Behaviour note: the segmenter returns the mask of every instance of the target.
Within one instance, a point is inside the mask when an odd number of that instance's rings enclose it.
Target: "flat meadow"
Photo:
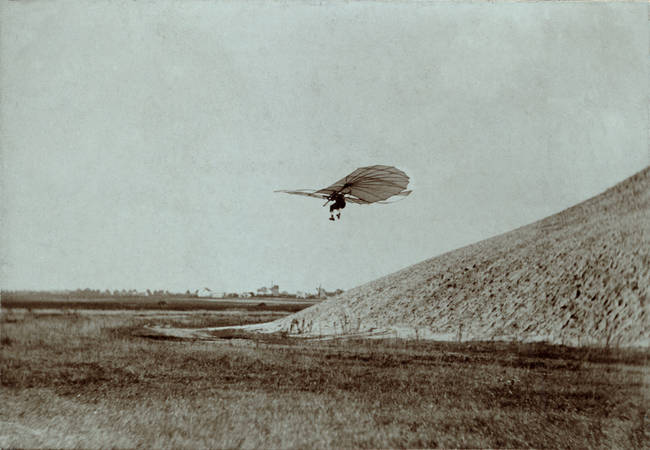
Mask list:
[[[281,334],[259,335],[233,334],[230,339],[196,340],[165,339],[147,332],[149,326],[197,328],[271,321],[305,306],[254,303],[242,308],[235,304],[207,309],[179,309],[166,304],[127,309],[122,306],[78,309],[49,303],[35,308],[22,304],[2,305],[0,379],[0,447],[85,447],[342,448],[502,447],[649,448],[650,438],[648,423],[648,350],[576,348],[538,344],[426,342],[393,339],[347,340],[300,339]]]

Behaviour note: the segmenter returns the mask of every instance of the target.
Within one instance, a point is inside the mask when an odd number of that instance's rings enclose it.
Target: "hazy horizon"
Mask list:
[[[139,3],[117,1],[97,3],[4,2],[0,9],[0,143],[2,150],[2,290],[161,289],[178,292],[203,288],[231,292],[254,291],[273,282],[289,292],[353,287],[440,254],[538,220],[592,197],[648,166],[648,4],[638,3],[425,3],[173,2]],[[322,188],[363,165],[392,164],[410,175],[413,195],[393,205],[348,206],[334,224],[318,200],[273,193],[277,189]]]

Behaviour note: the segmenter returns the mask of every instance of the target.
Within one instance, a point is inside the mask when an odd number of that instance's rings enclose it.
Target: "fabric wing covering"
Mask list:
[[[395,196],[407,196],[412,192],[406,189],[410,179],[403,171],[391,166],[379,165],[359,168],[330,186],[316,191],[310,190],[287,190],[275,191],[286,193],[325,199],[330,199],[331,194],[340,193],[345,195],[346,201],[359,204],[384,203],[389,198]]]
[[[379,165],[375,165],[357,169],[345,177],[328,187],[315,192],[328,196],[333,193],[338,192],[346,195],[346,200],[355,203],[368,204],[382,201],[396,195],[406,196],[411,192],[405,190],[409,182],[409,178],[403,171],[391,166]]]

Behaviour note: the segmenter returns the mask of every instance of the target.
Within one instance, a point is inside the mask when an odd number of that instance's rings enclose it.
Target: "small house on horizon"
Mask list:
[[[221,297],[220,293],[214,291],[207,287],[206,287],[199,289],[196,293],[197,297],[202,298],[217,298]]]

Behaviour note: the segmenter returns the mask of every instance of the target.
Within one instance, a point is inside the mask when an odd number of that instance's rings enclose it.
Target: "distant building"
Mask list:
[[[275,297],[279,296],[279,286],[277,285],[273,285],[271,289],[271,294],[274,298]]]
[[[317,297],[322,299],[339,295],[344,292],[344,291],[340,289],[336,289],[335,291],[328,291],[322,288],[323,287],[318,287],[317,293]]]
[[[226,294],[226,292],[222,291],[218,291],[210,289],[210,288],[205,287],[201,289],[200,289],[195,292],[196,297],[207,298],[223,298]]]
[[[303,299],[307,298],[307,293],[306,293],[302,291],[297,291],[296,294],[296,298],[300,298]]]
[[[211,298],[215,295],[214,294],[210,288],[205,287],[203,288],[198,290],[196,294],[198,297],[203,298]]]

